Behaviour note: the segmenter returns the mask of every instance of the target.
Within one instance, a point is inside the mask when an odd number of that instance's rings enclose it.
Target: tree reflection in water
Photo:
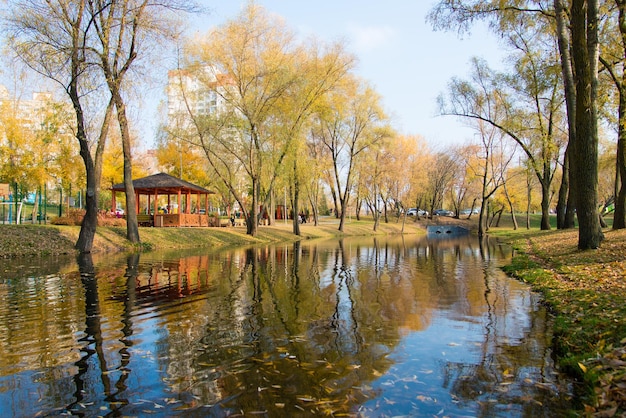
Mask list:
[[[61,285],[66,314],[51,319],[47,328],[85,330],[76,333],[73,342],[63,333],[44,344],[32,334],[5,333],[0,338],[1,355],[13,344],[26,344],[35,352],[70,344],[79,355],[69,364],[65,355],[44,366],[31,356],[27,364],[9,356],[0,356],[0,414],[10,416],[63,413],[79,415],[179,415],[222,416],[252,414],[276,417],[322,415],[374,416],[421,415],[520,416],[558,415],[570,405],[567,387],[555,372],[550,357],[551,321],[538,299],[522,284],[504,277],[497,266],[511,254],[509,249],[468,237],[458,240],[431,241],[381,237],[318,242],[306,241],[281,245],[192,254],[135,254],[117,262],[92,261],[90,256],[78,259],[80,283],[74,284],[77,277],[71,270],[52,282],[48,276],[26,282],[18,278],[0,281],[0,292],[9,297],[18,293],[30,299],[13,310],[0,310],[0,327],[11,330],[11,320],[52,307],[51,288]],[[39,389],[68,395],[30,399]],[[20,398],[19,404],[5,401]]]

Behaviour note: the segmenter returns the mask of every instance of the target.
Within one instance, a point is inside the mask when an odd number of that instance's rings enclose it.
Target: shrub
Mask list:
[[[52,224],[59,225],[80,225],[85,214],[85,210],[81,209],[71,208],[66,211],[64,215],[56,218],[51,221]]]
[[[58,217],[52,220],[51,223],[57,225],[72,225],[76,226],[81,225],[86,210],[82,209],[71,208],[62,217]],[[118,218],[113,215],[110,215],[105,212],[98,212],[98,226],[111,226],[126,227],[126,220],[123,218]]]

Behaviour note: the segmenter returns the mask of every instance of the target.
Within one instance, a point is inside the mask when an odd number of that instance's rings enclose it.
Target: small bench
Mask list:
[[[153,216],[149,214],[137,214],[137,222],[139,226],[147,226],[152,227],[153,225]]]

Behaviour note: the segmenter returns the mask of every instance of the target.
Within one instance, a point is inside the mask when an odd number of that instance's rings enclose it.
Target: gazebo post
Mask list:
[[[154,204],[153,202],[154,207],[153,212],[155,216],[158,214],[158,191],[156,188],[154,191]]]
[[[153,203],[154,207],[153,210],[152,221],[154,226],[158,226],[157,224],[158,208],[158,189],[154,188],[154,196]]]
[[[114,214],[116,210],[116,191],[112,190],[112,201],[111,212]]]
[[[178,209],[177,214],[178,224],[179,228],[182,224],[182,215],[183,217],[182,210],[182,194],[180,189],[178,189],[177,198]]]

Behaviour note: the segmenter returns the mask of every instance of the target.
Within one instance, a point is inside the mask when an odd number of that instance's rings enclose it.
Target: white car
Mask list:
[[[414,216],[418,215],[421,217],[429,216],[427,211],[415,208],[409,208],[407,212],[407,216]]]

